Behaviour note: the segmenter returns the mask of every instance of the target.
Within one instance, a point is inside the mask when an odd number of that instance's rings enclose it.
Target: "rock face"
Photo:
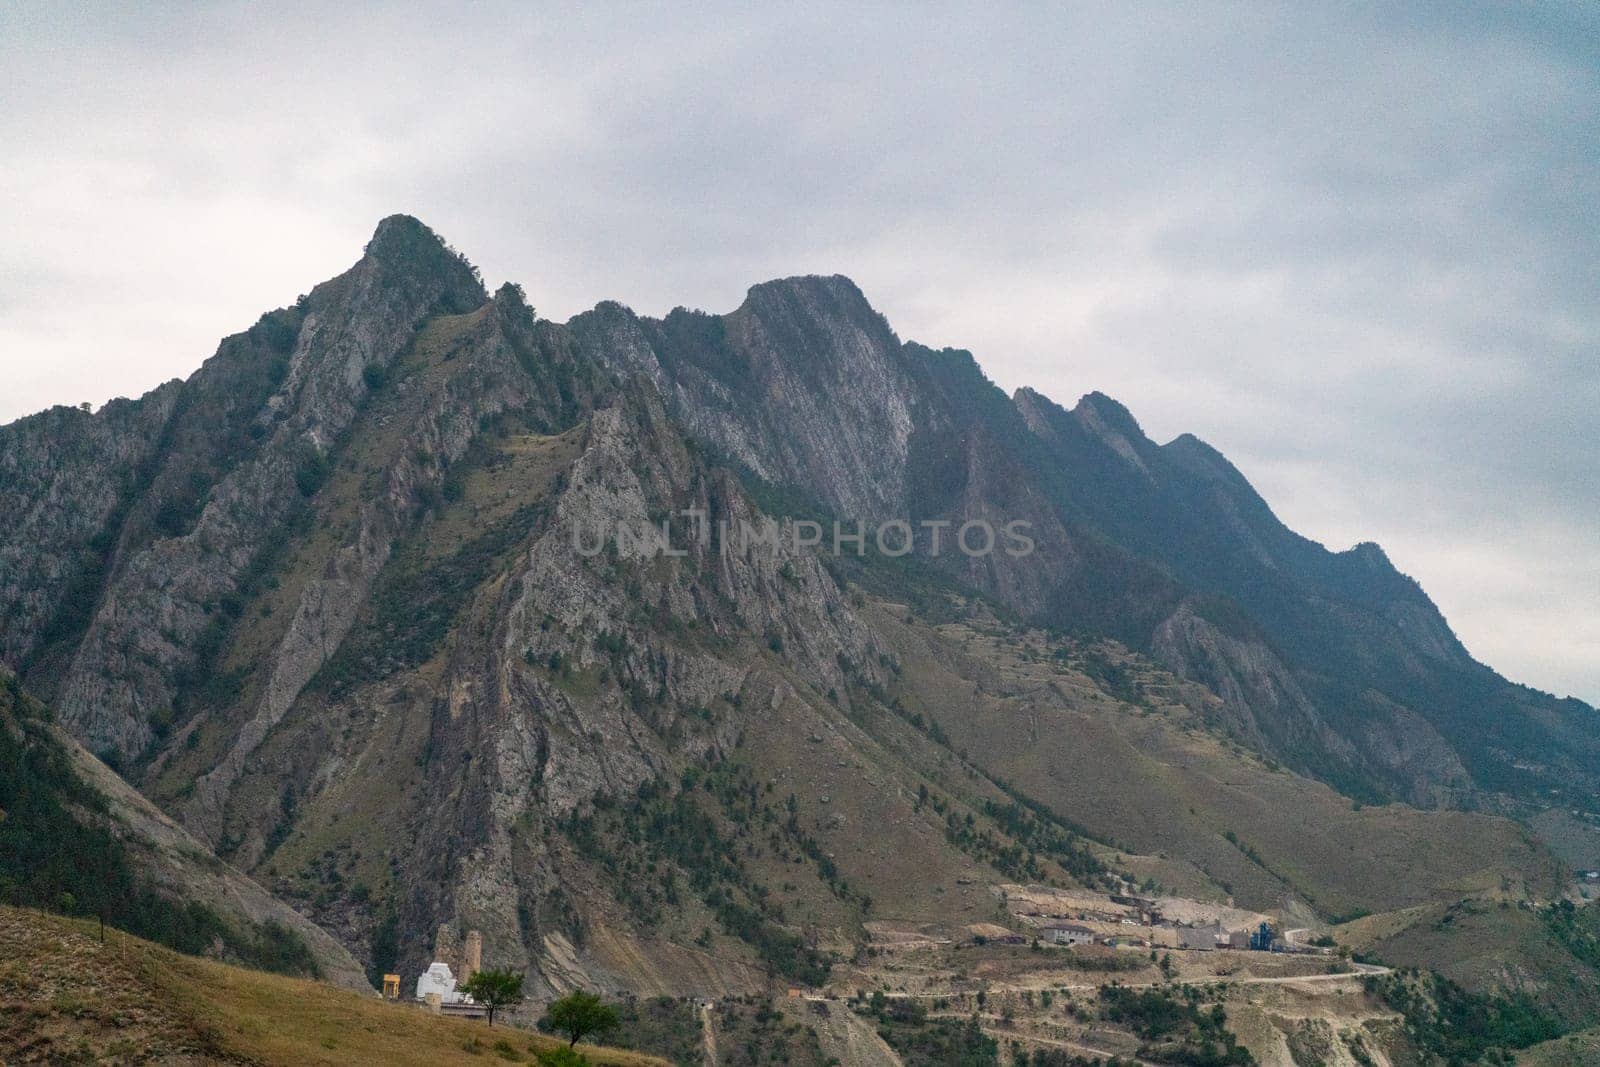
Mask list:
[[[467,452],[482,422],[509,410],[541,412],[546,403],[520,361],[534,346],[532,315],[517,291],[504,288],[493,301],[466,315],[450,316],[437,330],[420,338],[423,344],[443,343],[455,366],[450,375],[406,383],[403,397],[380,407],[375,420],[390,438],[373,458],[381,462],[376,479],[351,501],[354,512],[341,543],[327,552],[318,572],[305,582],[295,603],[292,618],[268,657],[271,668],[222,760],[203,775],[187,808],[191,822],[215,838],[225,797],[252,754],[344,640],[396,542],[406,534],[427,499],[443,490],[444,472]]]
[[[467,852],[464,864],[440,867],[438,882],[413,905],[419,915],[453,910],[478,928],[500,955],[525,941],[516,906],[524,895],[545,896],[559,884],[547,862],[521,872],[514,829],[518,819],[560,820],[599,795],[627,796],[693,757],[712,756],[737,744],[737,720],[704,720],[701,710],[742,701],[754,682],[740,639],[754,632],[783,645],[783,660],[792,670],[829,688],[844,689],[844,672],[875,677],[877,648],[815,556],[764,547],[722,551],[686,532],[685,556],[668,569],[626,541],[611,560],[580,556],[571,531],[644,527],[663,510],[701,509],[713,527],[758,518],[731,479],[697,465],[653,398],[597,411],[586,426],[584,447],[551,507],[548,523],[514,559],[502,584],[473,607],[482,620],[460,635],[443,672],[431,730],[435,757],[444,768],[469,767],[465,775],[432,780],[418,830],[421,852],[442,857]],[[596,678],[595,693],[569,680]]]
[[[823,944],[849,945],[869,902],[823,837],[891,834],[885,825],[825,807],[860,763],[904,847],[925,830],[929,862],[998,871],[1006,853],[967,854],[917,795],[957,759],[982,783],[984,753],[953,753],[935,718],[904,703],[898,659],[862,609],[867,596],[934,623],[990,602],[1023,624],[1121,648],[1108,672],[1082,678],[1108,701],[1152,700],[1126,678],[1166,668],[1211,729],[1356,796],[1513,805],[1600,782],[1590,709],[1516,688],[1470,658],[1427,597],[1371,544],[1334,554],[1286,529],[1223,456],[1190,436],[1156,446],[1117,401],[1092,393],[1069,410],[1028,389],[1005,397],[966,353],[901,342],[848,279],[807,277],[760,284],[727,316],[679,310],[658,321],[606,303],[564,325],[538,319],[514,285],[488,296],[473,269],[418,221],[386,219],[354,268],[232,338],[191,378],[92,414],[60,407],[0,429],[0,503],[19,519],[0,531],[0,657],[53,703],[70,734],[111,760],[186,828],[381,969],[422,966],[438,926],[482,930],[485,965],[529,967],[536,983],[672,991],[752,988],[769,972],[804,980]],[[809,519],[845,528],[900,520],[924,532],[906,561],[814,552],[796,537]],[[952,549],[965,525],[1023,523],[1032,551],[974,555]],[[785,775],[839,743],[813,797]],[[945,785],[991,821],[1007,793]],[[966,664],[979,692],[993,689],[990,667]]]
[[[93,608],[123,516],[147,476],[184,387],[172,381],[138,400],[115,400],[94,416],[75,408],[58,407],[0,428],[0,506],[9,519],[0,530],[0,615],[5,621],[0,635],[6,663],[17,664],[44,658],[44,650],[67,636]]]
[[[586,355],[621,373],[643,375],[660,389],[671,411],[690,433],[769,483],[801,486],[839,514],[862,520],[903,516],[915,389],[898,339],[848,278],[797,277],[755,286],[737,311],[720,317],[679,309],[660,322],[644,320],[617,304],[605,304],[568,324]]]

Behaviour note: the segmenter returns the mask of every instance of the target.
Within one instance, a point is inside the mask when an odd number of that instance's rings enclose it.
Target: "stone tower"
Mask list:
[[[459,981],[465,982],[481,969],[482,937],[480,931],[474,929],[467,932],[462,951]]]

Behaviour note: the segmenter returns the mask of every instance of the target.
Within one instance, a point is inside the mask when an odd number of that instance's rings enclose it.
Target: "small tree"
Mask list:
[[[550,1004],[545,1017],[540,1021],[539,1028],[569,1036],[569,1048],[587,1036],[600,1034],[615,1028],[621,1023],[617,1008],[603,1003],[599,996],[579,990]]]
[[[460,989],[488,1009],[488,1025],[492,1027],[497,1008],[522,1000],[524,975],[507,970],[480,970],[473,974]]]

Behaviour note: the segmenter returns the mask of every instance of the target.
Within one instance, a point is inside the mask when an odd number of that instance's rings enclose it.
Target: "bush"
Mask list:
[[[302,456],[295,470],[295,481],[298,491],[305,497],[313,497],[325,482],[331,470],[328,460],[319,452],[308,448]]]
[[[559,1047],[538,1054],[537,1061],[542,1067],[589,1067],[591,1061],[582,1054],[570,1047]]]

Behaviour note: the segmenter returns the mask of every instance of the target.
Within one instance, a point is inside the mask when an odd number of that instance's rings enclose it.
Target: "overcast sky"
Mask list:
[[[0,423],[52,404],[133,395],[193,370],[229,334],[351,264],[380,216],[415,213],[481,266],[489,282],[520,281],[541,314],[562,320],[608,297],[656,315],[680,304],[725,312],[758,280],[805,272],[848,273],[906,339],[969,348],[1003,388],[1030,384],[1068,405],[1093,388],[1122,399],[1158,441],[1191,430],[1228,454],[1290,525],[1336,549],[1374,539],[1432,594],[1473,652],[1518,681],[1600,702],[1600,19],[1572,10],[1409,6],[1404,11],[1231,5],[989,8],[791,5],[773,14],[674,6],[311,8],[183,10],[0,4]]]

